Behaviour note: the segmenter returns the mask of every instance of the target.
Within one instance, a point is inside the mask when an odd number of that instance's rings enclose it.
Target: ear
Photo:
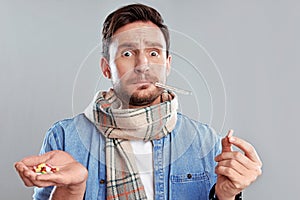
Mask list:
[[[168,55],[166,62],[166,69],[167,67],[166,72],[166,74],[168,77],[171,71],[171,62],[172,58],[171,55]]]
[[[104,77],[109,78],[107,79],[111,79],[111,73],[109,63],[106,58],[102,57],[100,63],[102,72]]]

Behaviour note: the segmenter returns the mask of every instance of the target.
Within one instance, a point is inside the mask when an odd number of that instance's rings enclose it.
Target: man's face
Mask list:
[[[156,102],[156,101],[162,92],[162,90],[154,85],[155,82],[165,83],[167,75],[169,71],[171,58],[166,56],[166,43],[163,35],[161,31],[157,26],[150,22],[135,22],[126,25],[118,29],[113,36],[109,50],[110,56],[109,68],[114,89],[116,94],[124,103],[129,103],[128,107],[133,106],[141,106],[150,105]]]

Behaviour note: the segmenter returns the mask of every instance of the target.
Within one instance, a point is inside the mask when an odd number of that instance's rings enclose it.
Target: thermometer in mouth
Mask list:
[[[167,90],[172,91],[176,93],[179,93],[185,95],[192,95],[192,92],[187,90],[182,89],[167,85],[157,82],[156,82],[153,84],[157,87],[159,87]]]

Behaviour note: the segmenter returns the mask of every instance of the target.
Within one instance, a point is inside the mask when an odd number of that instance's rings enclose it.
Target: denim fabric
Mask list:
[[[220,137],[207,125],[192,120],[181,114],[178,114],[178,118],[175,129],[165,137],[158,140],[153,140],[154,178],[154,183],[155,199],[168,200],[186,200],[190,199],[197,200],[207,200],[210,189],[216,181],[216,176],[214,172],[215,164],[214,157],[221,152],[221,146]],[[53,150],[62,150],[71,154],[77,161],[81,163],[87,168],[89,173],[87,183],[86,191],[84,199],[93,200],[106,200],[106,184],[105,147],[105,138],[87,118],[82,113],[73,118],[60,121],[56,123],[48,131],[45,137],[40,154]],[[53,187],[35,188],[33,198],[40,200],[48,199],[52,191]]]

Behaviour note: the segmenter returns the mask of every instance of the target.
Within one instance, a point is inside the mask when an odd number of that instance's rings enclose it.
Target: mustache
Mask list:
[[[153,83],[157,82],[159,79],[159,78],[153,75],[147,74],[137,74],[139,75],[135,75],[134,77],[130,77],[127,81],[126,79],[126,83],[133,84],[144,82]]]

